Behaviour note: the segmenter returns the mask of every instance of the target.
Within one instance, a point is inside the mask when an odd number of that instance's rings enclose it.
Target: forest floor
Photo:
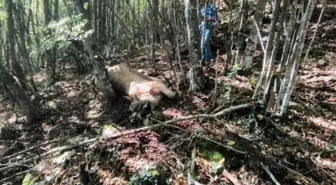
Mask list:
[[[0,122],[18,128],[17,138],[10,140],[0,140],[1,160],[0,173],[3,173],[1,184],[21,184],[23,177],[19,173],[34,167],[35,172],[30,172],[36,179],[53,181],[57,184],[77,184],[82,175],[77,165],[86,160],[90,160],[92,177],[102,184],[122,185],[141,177],[134,175],[145,169],[154,166],[162,171],[177,185],[186,185],[188,165],[191,158],[194,143],[197,144],[196,158],[197,180],[204,184],[256,184],[261,185],[272,184],[276,180],[283,184],[313,184],[313,182],[329,184],[336,184],[336,35],[336,20],[326,18],[320,27],[310,55],[304,66],[300,70],[296,88],[291,98],[288,120],[281,122],[273,118],[257,119],[259,112],[241,111],[223,116],[218,119],[198,118],[169,123],[179,127],[162,126],[150,129],[141,125],[131,125],[128,120],[130,113],[127,100],[119,100],[113,108],[105,105],[103,99],[92,90],[88,76],[78,75],[69,69],[53,87],[42,92],[43,99],[41,103],[47,115],[43,120],[29,125],[22,123],[20,114],[15,114],[11,105],[3,99],[0,105]],[[213,87],[216,68],[219,72],[217,79],[220,95],[216,100],[215,107],[222,106],[222,110],[231,106],[248,103],[253,93],[251,78],[236,75],[232,80],[220,72],[224,67],[224,60],[220,59],[217,66],[212,62],[205,74],[210,84],[207,92],[191,95],[187,93],[187,89],[180,89],[178,97],[172,100],[164,99],[156,110],[163,115],[159,121],[164,121],[192,115],[209,113],[211,99],[209,95]],[[173,80],[169,64],[161,59],[161,54],[157,53],[158,58],[155,63],[143,61],[145,53],[140,50],[120,55],[121,62],[126,62],[134,68],[147,75],[159,77],[164,76],[171,81]],[[34,77],[37,84],[42,85],[46,78],[46,74],[42,72]],[[232,85],[231,98],[226,100],[225,82]],[[3,169],[13,164],[3,163],[9,159],[18,166],[12,171]],[[313,23],[306,41],[310,41],[314,28]],[[98,139],[104,136],[109,135],[111,139]],[[239,151],[230,150],[226,148],[233,148]],[[254,71],[261,71],[257,67]]]

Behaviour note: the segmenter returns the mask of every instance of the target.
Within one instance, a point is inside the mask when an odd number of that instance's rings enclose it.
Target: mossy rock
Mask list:
[[[163,171],[161,171],[155,168],[150,168],[133,175],[130,179],[129,181],[129,185],[167,185],[166,179]]]

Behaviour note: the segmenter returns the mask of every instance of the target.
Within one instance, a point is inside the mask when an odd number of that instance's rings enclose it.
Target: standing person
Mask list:
[[[203,31],[205,32],[204,39],[204,48],[202,52],[202,56],[201,59],[202,63],[205,61],[210,62],[212,58],[211,54],[210,41],[211,36],[213,31],[214,23],[216,22],[217,18],[217,9],[215,5],[216,4],[209,3],[208,0],[200,0],[201,12],[201,19],[202,19],[201,23],[199,27],[200,29],[200,34],[202,38],[203,36]],[[205,13],[207,13],[207,17],[205,31],[204,30],[204,19]],[[205,3],[207,3],[207,10],[205,10]]]

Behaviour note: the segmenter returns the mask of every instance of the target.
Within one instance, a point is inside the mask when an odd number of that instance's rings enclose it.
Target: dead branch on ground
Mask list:
[[[280,185],[280,184],[274,176],[270,171],[268,166],[265,166],[262,162],[261,164],[262,168],[263,168],[272,180],[276,185]]]
[[[242,184],[237,178],[233,176],[225,169],[223,170],[223,174],[232,184],[237,185],[242,185]]]
[[[216,118],[235,111],[239,110],[253,107],[253,106],[252,102],[248,104],[244,104],[230,107],[219,112],[215,114],[210,115],[208,114],[202,114],[190,116],[183,117],[171,120],[166,121],[155,125],[144,127],[138,129],[134,129],[130,130],[120,133],[114,135],[110,137],[107,137],[101,140],[108,139],[113,139],[140,132],[145,131],[164,126],[167,127],[172,127],[187,132],[186,130],[175,125],[169,125],[172,123],[177,123],[175,122],[186,120],[200,118]],[[77,147],[95,142],[99,140],[99,138],[93,138],[74,144],[60,147],[49,150],[49,151],[37,156],[21,161],[20,164],[26,164],[31,162],[36,161],[48,156],[57,152],[61,152],[63,151],[70,150]],[[218,142],[210,139],[203,136],[197,135],[199,137],[208,141],[215,143],[228,149],[236,152],[242,154],[246,154],[246,152],[241,151],[225,145]],[[5,166],[7,167],[0,168],[0,173],[12,168],[16,166]]]
[[[51,144],[69,139],[70,138],[61,138],[63,139],[58,139],[50,141],[43,143],[40,144],[29,148],[19,152],[13,154],[9,156],[4,157],[0,159],[0,162],[8,159],[12,159],[14,157],[18,156],[18,155],[26,153],[40,147]]]

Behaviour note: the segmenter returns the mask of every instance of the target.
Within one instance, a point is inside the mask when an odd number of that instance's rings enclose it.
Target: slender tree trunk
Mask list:
[[[33,70],[28,52],[27,48],[26,39],[25,40],[26,34],[25,30],[24,13],[24,8],[22,4],[22,2],[19,2],[17,6],[16,15],[19,30],[19,34],[20,46],[21,55],[23,58],[24,63],[27,65],[27,70],[29,77],[29,82],[31,90],[35,93],[37,92],[37,89],[33,80]]]
[[[94,22],[93,20],[94,23],[95,37],[98,38],[98,14],[97,10],[98,6],[97,7],[98,3],[97,2],[99,1],[95,0],[93,2],[93,18]],[[114,3],[115,0],[113,0]]]
[[[98,2],[98,28],[99,32],[98,41],[98,51],[101,52],[102,50],[102,45],[103,31],[104,27],[103,29],[102,18],[103,14],[102,13],[102,1],[104,0],[97,0]]]
[[[2,65],[0,65],[0,78],[2,81],[1,83],[6,87],[13,96],[14,97],[16,102],[26,117],[28,122],[38,119],[42,116],[41,111],[36,107],[32,103],[27,95],[24,91],[16,82],[16,81],[11,74],[6,71]]]
[[[47,64],[46,69],[48,76],[47,82],[46,83],[46,87],[50,86],[51,85],[55,82],[55,62],[57,61],[53,61],[53,53],[51,49],[50,49],[45,52],[46,66]],[[43,0],[44,11],[45,19],[45,26],[48,26],[51,21],[51,14],[49,0]],[[46,34],[51,34],[51,30],[49,28],[48,31]]]
[[[27,90],[26,82],[24,73],[22,69],[17,60],[15,49],[15,38],[14,33],[15,27],[14,29],[13,10],[13,1],[11,0],[7,0],[7,23],[8,27],[7,36],[8,43],[7,41],[7,46],[9,58],[11,62],[10,63],[14,73],[17,77],[20,85],[24,90]]]
[[[59,21],[59,0],[54,0],[54,9],[53,20],[57,22]],[[57,60],[57,48],[55,47],[53,47],[52,52],[52,62],[53,60],[55,64]]]
[[[2,31],[0,28],[0,65],[4,65],[4,59],[3,61],[4,56],[3,53],[5,53],[4,50],[4,39],[2,37],[3,33],[2,35]],[[0,27],[2,27],[2,23],[0,20]]]
[[[185,14],[187,30],[188,40],[189,51],[190,67],[190,81],[189,92],[193,93],[198,91],[204,88],[204,77],[203,70],[201,66],[199,66],[199,62],[201,54],[200,47],[200,33],[198,23],[197,8],[197,4],[198,0],[185,0]]]
[[[265,80],[267,82],[264,84],[268,84],[269,79],[270,81],[271,72],[273,71],[274,65],[274,60],[271,60],[272,52],[271,53],[273,46],[274,41],[274,37],[276,30],[276,26],[278,22],[280,5],[281,0],[275,0],[275,7],[270,29],[269,33],[263,61],[263,65],[261,73],[257,87],[253,96],[254,97],[256,98],[259,92],[259,91],[264,83]],[[267,93],[267,89],[264,94],[264,98],[263,101],[265,101],[265,97]],[[269,102],[263,102],[266,104]]]
[[[317,0],[309,0],[307,4],[307,7],[305,11],[299,28],[298,35],[297,39],[294,45],[293,52],[289,60],[293,62],[292,63],[290,70],[286,70],[285,75],[285,81],[289,81],[288,86],[285,86],[285,91],[283,92],[285,93],[280,96],[281,101],[282,105],[281,103],[280,115],[284,115],[287,114],[288,105],[289,103],[290,97],[293,91],[297,73],[301,59],[302,51],[303,53],[304,43],[305,39],[308,28],[309,22],[317,2]]]
[[[151,52],[152,62],[154,62],[155,56],[155,42],[159,42],[158,41],[156,38],[156,37],[158,33],[157,24],[158,26],[158,2],[159,4],[158,0],[152,0],[152,7],[151,5],[152,12],[151,10],[152,14],[152,18],[153,16],[152,23],[152,28],[151,33],[152,31],[151,35],[152,43]]]
[[[259,42],[258,31],[255,27],[254,24],[251,24],[250,28],[251,30],[251,34],[247,37],[250,37],[247,39],[243,38],[242,42],[245,42],[246,39],[247,41],[243,44],[246,44],[246,46],[241,48],[241,52],[239,52],[238,57],[236,61],[238,61],[239,67],[243,69],[247,72],[251,71],[253,59],[253,56],[256,49],[257,43]],[[256,22],[259,29],[260,31],[262,21],[263,13],[267,0],[259,0],[256,5],[255,12],[253,16],[253,17]],[[247,8],[244,8],[245,16],[247,15]],[[247,1],[244,6],[248,6]],[[243,29],[244,30],[247,28]]]
[[[84,50],[87,57],[87,59],[93,66],[95,78],[96,78],[97,82],[101,88],[100,89],[109,103],[114,103],[116,96],[114,91],[108,78],[108,74],[107,70],[103,61],[97,61],[93,60],[93,55],[92,46],[95,41],[94,42],[95,37],[103,37],[106,32],[102,29],[105,29],[106,24],[102,22],[102,16],[107,16],[100,11],[103,10],[107,10],[101,7],[103,6],[103,5],[101,0],[97,3],[98,2],[94,1],[94,5],[98,5],[99,15],[97,11],[97,7],[94,7],[94,26],[96,30],[95,31],[96,34],[94,36],[90,36],[86,38],[84,46]],[[83,18],[88,20],[88,22],[85,27],[85,31],[91,29],[91,8],[90,1],[88,0],[82,0],[77,4],[78,8],[84,16],[85,17]],[[88,3],[88,9],[84,9],[84,3]],[[102,43],[98,42],[99,45]],[[100,49],[100,46],[97,47]]]

